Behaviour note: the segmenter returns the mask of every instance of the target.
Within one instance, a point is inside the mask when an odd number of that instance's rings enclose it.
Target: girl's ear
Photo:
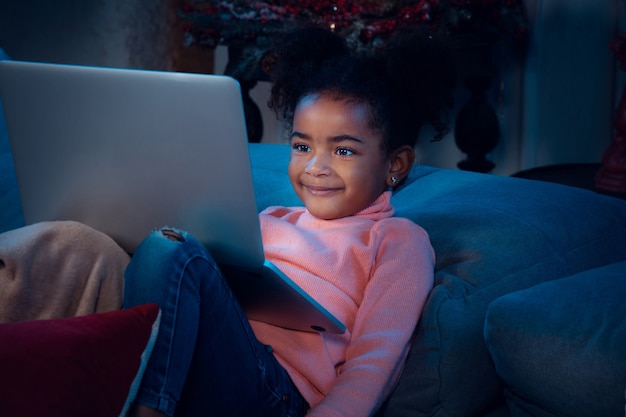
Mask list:
[[[390,166],[386,182],[389,187],[395,187],[401,183],[406,177],[410,171],[415,161],[415,154],[414,149],[410,146],[406,145],[392,152],[390,160]]]

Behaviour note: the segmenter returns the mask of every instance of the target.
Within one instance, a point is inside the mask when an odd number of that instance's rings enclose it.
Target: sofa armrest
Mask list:
[[[582,272],[569,277],[545,283],[501,297],[490,304],[486,315],[485,338],[499,376],[504,383],[507,402],[512,415],[556,416],[566,415],[572,417],[617,416],[624,414],[626,381],[626,285],[626,262],[620,262]]]

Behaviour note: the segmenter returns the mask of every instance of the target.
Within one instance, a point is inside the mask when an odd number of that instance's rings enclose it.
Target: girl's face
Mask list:
[[[334,219],[353,215],[369,206],[386,189],[391,173],[392,164],[383,149],[381,134],[369,126],[369,105],[351,102],[344,99],[335,99],[322,95],[308,95],[301,99],[295,110],[291,138],[291,154],[288,172],[293,188],[310,213],[319,218],[326,219]]]

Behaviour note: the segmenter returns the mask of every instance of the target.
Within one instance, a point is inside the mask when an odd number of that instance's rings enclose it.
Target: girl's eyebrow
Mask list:
[[[294,131],[290,136],[290,140],[296,137],[303,139],[310,139],[310,136],[300,132],[296,131]]]
[[[354,142],[363,143],[364,141],[356,137],[350,135],[344,134],[346,135],[340,135],[334,136],[329,138],[329,141],[335,143],[346,141],[350,141]],[[307,139],[311,139],[311,136],[301,132],[295,131],[290,134],[290,139],[296,138]]]
[[[356,137],[350,135],[344,134],[346,135],[340,135],[334,136],[329,138],[329,142],[336,143],[344,142],[346,141],[360,143],[364,143],[364,141]],[[310,136],[302,132],[294,131],[290,136],[290,141],[297,137],[298,138],[306,140],[311,140]]]
[[[331,139],[329,140],[335,143],[346,141],[348,141],[360,143],[364,143],[364,141],[356,137],[349,135],[340,135],[330,138]]]

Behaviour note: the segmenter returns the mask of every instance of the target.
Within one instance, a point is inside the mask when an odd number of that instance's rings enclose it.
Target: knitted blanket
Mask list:
[[[75,222],[63,221],[59,222],[44,222],[0,233],[0,322],[7,322],[76,316],[119,309],[123,302],[123,275],[130,258],[111,238],[87,226]]]

